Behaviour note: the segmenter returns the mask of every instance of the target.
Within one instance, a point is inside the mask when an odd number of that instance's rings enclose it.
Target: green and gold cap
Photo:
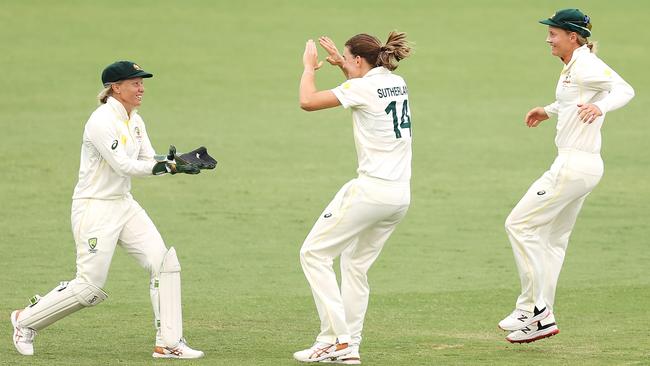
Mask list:
[[[591,36],[591,30],[592,26],[590,17],[586,15],[578,9],[563,9],[558,11],[550,18],[538,21],[543,24],[575,32],[586,38]]]
[[[103,85],[123,80],[140,77],[145,78],[150,78],[154,75],[145,71],[140,66],[133,62],[129,61],[116,61],[105,68],[102,73],[101,77]]]

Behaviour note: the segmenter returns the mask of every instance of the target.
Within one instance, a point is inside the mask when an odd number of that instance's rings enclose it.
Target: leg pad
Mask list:
[[[96,286],[82,281],[75,280],[68,282],[63,282],[43,297],[35,296],[30,301],[30,305],[20,313],[19,325],[37,330],[43,329],[66,316],[83,308],[94,306],[105,300],[108,296],[103,290]]]

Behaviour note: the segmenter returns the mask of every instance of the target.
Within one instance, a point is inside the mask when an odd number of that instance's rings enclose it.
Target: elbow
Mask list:
[[[315,106],[307,100],[301,100],[300,103],[300,108],[305,111],[314,111],[318,108],[315,108]]]
[[[117,175],[123,178],[129,177],[131,175],[128,169],[128,167],[124,166],[118,166],[118,167],[113,169]]]

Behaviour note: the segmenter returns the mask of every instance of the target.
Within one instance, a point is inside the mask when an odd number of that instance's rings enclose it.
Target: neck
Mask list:
[[[575,45],[572,49],[565,54],[561,56],[560,57],[560,58],[565,65],[569,63],[571,61],[574,51],[580,47],[579,45]]]
[[[134,106],[130,105],[129,104],[124,102],[122,99],[115,95],[113,95],[114,98],[120,102],[125,109],[128,117],[129,116],[130,117],[132,110],[133,112]]]
[[[362,66],[362,76],[364,76],[374,67],[372,67],[368,64]]]

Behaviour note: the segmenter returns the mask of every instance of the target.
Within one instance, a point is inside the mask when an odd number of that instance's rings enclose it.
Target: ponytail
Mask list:
[[[112,95],[113,94],[112,90],[112,86],[109,84],[110,85],[104,87],[100,92],[97,97],[99,103],[102,104],[106,104],[108,97]]]
[[[410,45],[406,39],[406,33],[393,31],[389,35],[385,45],[380,48],[379,54],[377,59],[376,66],[382,66],[392,71],[398,67],[397,63],[410,55],[411,51]]]
[[[576,32],[575,32],[577,36],[577,42],[579,46],[587,45],[588,49],[589,47],[590,52],[595,54],[597,51],[597,42],[593,42],[588,40],[587,37],[583,37],[583,36]]]
[[[368,34],[358,34],[349,39],[344,45],[349,48],[351,54],[355,56],[359,56],[365,59],[368,63],[374,67],[382,66],[392,71],[396,69],[398,62],[409,56],[411,51],[411,47],[406,39],[406,33],[402,32],[392,31],[389,35],[386,44],[382,45],[378,38]]]

